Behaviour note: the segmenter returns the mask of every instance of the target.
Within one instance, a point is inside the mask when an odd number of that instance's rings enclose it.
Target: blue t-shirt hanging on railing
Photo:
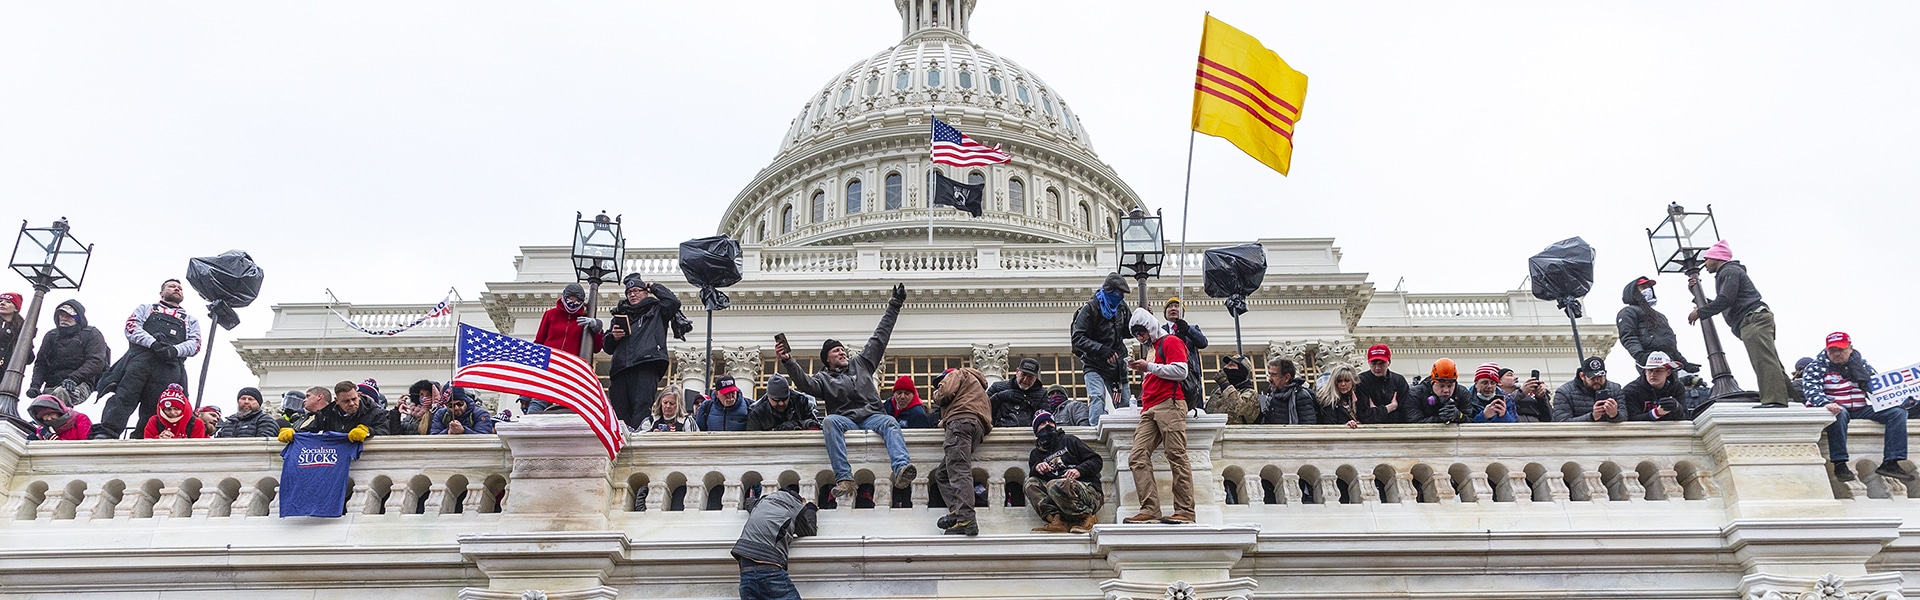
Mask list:
[[[361,451],[362,444],[350,441],[344,433],[298,433],[282,451],[283,465],[279,491],[280,517],[299,516],[338,517],[343,515],[349,487],[349,467]]]

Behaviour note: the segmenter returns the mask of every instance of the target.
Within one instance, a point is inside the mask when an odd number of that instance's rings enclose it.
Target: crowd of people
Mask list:
[[[1367,348],[1364,368],[1336,366],[1313,380],[1284,356],[1266,360],[1264,392],[1247,356],[1221,355],[1211,387],[1200,381],[1201,351],[1208,343],[1202,328],[1185,322],[1181,300],[1169,299],[1159,313],[1127,306],[1128,283],[1112,274],[1072,317],[1070,336],[1089,398],[1073,399],[1062,385],[1046,381],[1037,358],[1021,358],[1011,376],[995,382],[975,368],[950,369],[934,378],[925,397],[911,376],[898,375],[884,394],[876,383],[907,290],[897,284],[872,335],[856,354],[836,339],[823,341],[815,372],[801,367],[784,335],[775,338],[779,372],[769,375],[759,398],[726,374],[710,383],[711,394],[660,383],[667,371],[667,339],[681,319],[679,299],[665,286],[631,274],[609,324],[587,314],[585,289],[569,284],[541,320],[536,342],[562,352],[596,351],[610,355],[610,404],[630,433],[718,431],[821,431],[835,483],[830,492],[836,502],[850,502],[858,493],[844,438],[853,429],[876,432],[886,447],[892,483],[907,486],[919,473],[900,431],[912,428],[940,428],[944,434],[941,459],[931,477],[950,510],[936,524],[948,534],[977,535],[971,462],[974,451],[994,428],[1024,428],[1035,435],[1025,494],[1048,532],[1085,531],[1104,501],[1100,456],[1060,427],[1097,425],[1116,408],[1140,408],[1132,452],[1126,458],[1141,500],[1140,512],[1123,522],[1191,523],[1194,517],[1192,478],[1185,450],[1186,420],[1202,411],[1225,414],[1230,424],[1367,426],[1385,424],[1684,421],[1709,404],[1706,384],[1678,350],[1678,337],[1657,306],[1656,281],[1641,276],[1625,286],[1616,326],[1637,371],[1621,386],[1600,357],[1584,357],[1575,377],[1557,386],[1491,362],[1467,368],[1446,357],[1420,366],[1412,378],[1394,370],[1393,349],[1383,344]],[[511,419],[511,408],[492,415],[467,389],[422,379],[391,404],[372,378],[288,392],[275,412],[255,387],[239,390],[234,415],[188,402],[183,361],[201,350],[199,322],[181,309],[181,282],[167,279],[156,302],[135,307],[124,326],[130,351],[115,362],[80,302],[64,301],[34,356],[28,411],[41,439],[275,437],[284,442],[299,432],[338,432],[357,442],[371,436],[491,434],[496,421]],[[1793,399],[1835,415],[1827,434],[1835,478],[1854,480],[1845,441],[1849,421],[1867,418],[1887,428],[1879,475],[1912,482],[1906,467],[1905,421],[1914,402],[1875,411],[1868,382],[1876,373],[1845,332],[1833,333],[1821,353],[1798,361],[1790,377],[1775,354],[1773,313],[1723,241],[1705,254],[1705,269],[1716,276],[1716,296],[1689,315],[1689,322],[1721,315],[1746,346],[1759,382],[1759,408],[1784,407]],[[1162,510],[1151,461],[1153,451],[1165,454],[1173,477],[1171,510]],[[16,337],[21,328],[17,295],[0,295],[0,333]],[[99,423],[72,407],[94,396],[107,398]],[[518,399],[521,414],[565,409],[524,397]]]

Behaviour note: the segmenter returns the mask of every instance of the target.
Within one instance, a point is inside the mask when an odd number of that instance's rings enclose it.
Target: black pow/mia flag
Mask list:
[[[933,204],[950,206],[967,212],[977,218],[982,216],[985,184],[964,184],[946,177],[942,174],[935,172],[936,183],[934,189]]]

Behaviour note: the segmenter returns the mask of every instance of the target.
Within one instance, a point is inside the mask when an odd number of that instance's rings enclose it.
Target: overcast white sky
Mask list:
[[[476,299],[487,281],[508,280],[518,246],[567,244],[573,210],[626,213],[633,247],[663,247],[712,231],[723,208],[768,160],[805,99],[847,66],[898,41],[899,24],[891,0],[824,2],[3,2],[0,16],[0,226],[70,217],[77,237],[98,246],[82,299],[119,354],[118,322],[193,257],[244,248],[269,272],[263,297],[214,348],[213,400],[230,408],[233,390],[254,381],[226,341],[265,332],[272,303],[323,301],[326,287],[352,302],[436,302],[450,284]],[[1882,370],[1920,361],[1920,329],[1906,307],[1920,287],[1907,273],[1920,160],[1918,3],[1616,2],[1602,5],[1523,2],[984,2],[973,15],[973,40],[1040,73],[1079,113],[1102,156],[1149,204],[1179,215],[1193,64],[1203,9],[1258,37],[1311,78],[1291,177],[1279,177],[1220,140],[1201,137],[1195,157],[1191,237],[1197,241],[1330,236],[1345,250],[1344,269],[1371,273],[1378,288],[1430,292],[1508,290],[1523,278],[1527,256],[1562,238],[1581,235],[1599,250],[1598,281],[1589,301],[1601,326],[1609,328],[1621,286],[1652,269],[1644,233],[1673,201],[1718,211],[1723,232],[1779,315],[1783,360],[1816,352],[1826,332],[1847,329]],[[1704,362],[1697,328],[1685,328],[1683,278],[1666,276],[1661,289],[1689,356]],[[1752,372],[1736,349],[1733,372],[1751,388]],[[0,290],[26,288],[9,273]]]

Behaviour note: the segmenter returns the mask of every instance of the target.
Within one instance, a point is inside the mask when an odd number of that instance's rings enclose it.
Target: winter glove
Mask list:
[[[585,330],[593,334],[598,334],[602,332],[602,321],[591,317],[581,316],[576,319],[576,323]]]
[[[1463,414],[1450,402],[1448,402],[1440,405],[1437,414],[1444,422],[1458,422]]]
[[[347,433],[348,439],[352,442],[362,442],[370,435],[370,430],[364,425],[357,425]],[[284,432],[291,430],[282,430]]]
[[[170,345],[161,344],[150,348],[155,354],[163,358],[168,359],[178,358],[178,353],[177,349]]]
[[[290,443],[295,435],[295,429],[288,427],[282,427],[279,431],[277,438],[282,444]]]
[[[903,283],[897,283],[892,292],[892,296],[889,302],[889,306],[893,308],[898,308],[902,306],[907,297],[906,289]]]

